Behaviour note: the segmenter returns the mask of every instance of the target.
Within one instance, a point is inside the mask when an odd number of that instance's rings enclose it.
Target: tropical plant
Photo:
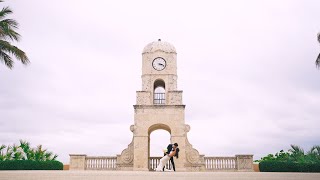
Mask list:
[[[29,63],[29,60],[27,56],[24,51],[23,51],[17,47],[11,44],[9,41],[18,42],[20,39],[20,34],[15,31],[18,29],[18,22],[12,19],[8,19],[6,18],[8,15],[13,13],[11,9],[8,7],[4,7],[0,12],[0,61],[2,61],[8,68],[12,69],[13,67],[14,62],[12,56],[13,56],[20,61],[25,65]],[[4,0],[0,0],[1,3]]]
[[[3,150],[7,147],[5,145],[1,145],[0,148],[0,161],[3,161],[5,159],[5,155],[4,157],[5,153],[4,155]]]
[[[0,146],[0,161],[11,160],[24,160],[43,161],[49,161],[56,160],[58,156],[59,155],[54,154],[51,152],[47,151],[47,149],[43,149],[42,145],[38,145],[35,149],[30,147],[30,143],[26,141],[20,140],[20,144],[19,145],[7,146],[4,145]]]
[[[320,146],[318,145],[314,146],[310,149],[311,150],[307,152],[307,161],[312,161],[310,162],[315,161],[316,161],[320,162]]]
[[[318,68],[320,68],[320,54],[319,54],[315,63]],[[317,37],[319,44],[320,42],[320,33],[318,33]]]
[[[296,145],[291,145],[291,149],[288,150],[288,152],[286,152],[282,150],[274,155],[273,154],[269,154],[266,156],[261,158],[260,160],[257,160],[254,162],[270,161],[289,162],[302,163],[316,163],[316,162],[320,163],[320,147],[319,145],[313,146],[306,154],[305,152],[302,148]]]

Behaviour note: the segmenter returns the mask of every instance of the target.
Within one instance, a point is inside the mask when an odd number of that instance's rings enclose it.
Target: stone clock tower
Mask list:
[[[205,169],[203,155],[199,155],[198,151],[188,142],[187,135],[190,129],[189,125],[185,124],[185,106],[182,101],[182,91],[177,90],[177,55],[175,47],[169,43],[159,40],[149,44],[143,49],[142,56],[142,90],[136,92],[136,105],[134,105],[134,124],[129,128],[133,133],[133,139],[126,149],[122,151],[121,155],[117,155],[117,168],[120,170],[135,170],[148,171],[150,168],[149,160],[150,154],[150,134],[154,131],[160,129],[168,131],[171,136],[171,143],[179,143],[179,159],[175,159],[176,171],[201,171]]]

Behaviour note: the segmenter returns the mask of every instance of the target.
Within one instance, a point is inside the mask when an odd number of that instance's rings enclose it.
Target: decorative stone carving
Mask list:
[[[128,146],[128,148],[124,149],[121,154],[121,162],[127,164],[129,164],[133,162],[133,142],[131,142]]]
[[[190,125],[186,124],[185,125],[185,133],[188,133],[190,130]]]
[[[188,164],[186,164],[187,168],[187,171],[205,171],[205,168],[204,155],[200,155],[198,151],[192,147],[192,146],[189,142],[187,138],[186,139],[186,158],[188,162]],[[190,126],[188,125],[185,126],[185,131],[189,131],[190,130]]]
[[[134,133],[133,134],[136,132],[134,131],[138,128],[134,125],[131,125],[130,127],[130,131]]]
[[[192,148],[192,149],[187,152],[187,158],[188,162],[192,163],[190,164],[198,163],[199,161],[199,154],[197,150]]]

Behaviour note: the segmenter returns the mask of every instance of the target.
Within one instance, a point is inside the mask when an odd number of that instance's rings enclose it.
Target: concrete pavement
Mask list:
[[[243,180],[320,180],[320,173],[277,173],[255,172],[148,172],[126,171],[0,171],[0,180],[141,180],[145,179],[152,180],[166,180],[170,179],[179,180]]]

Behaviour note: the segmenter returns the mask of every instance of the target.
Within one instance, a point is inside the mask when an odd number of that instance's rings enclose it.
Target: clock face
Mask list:
[[[158,57],[154,59],[152,65],[154,69],[159,71],[163,70],[166,66],[166,62],[163,58],[159,57]]]

